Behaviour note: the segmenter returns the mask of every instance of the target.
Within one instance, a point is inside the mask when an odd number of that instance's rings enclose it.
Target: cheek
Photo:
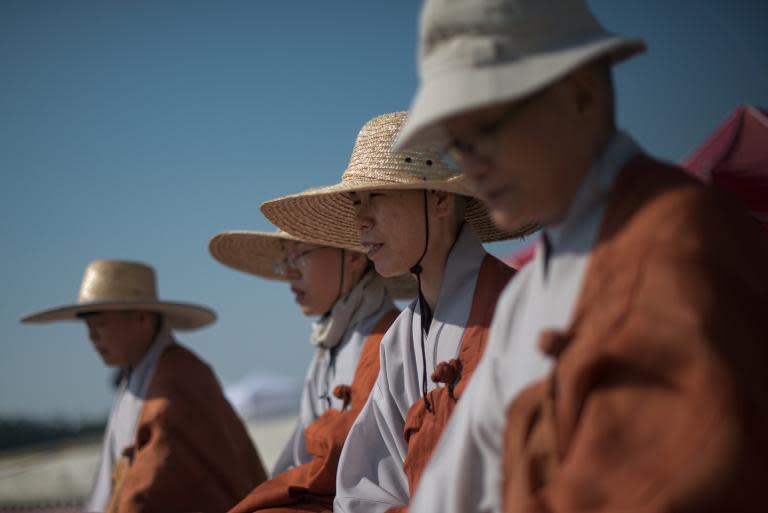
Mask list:
[[[111,351],[115,351],[120,349],[122,345],[120,339],[120,333],[116,331],[107,329],[99,330],[99,340],[101,345],[108,347]]]
[[[397,224],[393,224],[388,230],[390,241],[384,255],[391,268],[390,270],[398,274],[408,271],[411,265],[415,264],[424,249],[426,242],[426,232],[424,226],[425,219],[421,218],[405,220]]]
[[[411,202],[414,204],[406,205],[404,200],[394,201],[386,208],[381,210],[377,217],[377,223],[379,228],[379,232],[385,241],[393,245],[402,245],[407,244],[407,239],[412,238],[412,232],[423,224],[423,205],[419,202]],[[419,214],[416,216],[412,215],[415,211]]]
[[[551,184],[550,178],[553,174],[553,170],[560,167],[558,163],[563,156],[555,141],[548,137],[544,137],[532,132],[525,133],[512,134],[504,140],[504,149],[496,170],[500,181],[509,183],[522,190],[533,192],[542,189],[548,189]]]
[[[495,209],[491,211],[491,217],[494,224],[498,227],[510,231],[514,231],[520,228],[521,223],[521,219],[528,219],[535,218],[535,213],[525,208],[524,205],[518,204],[515,208]]]
[[[306,288],[307,295],[311,298],[317,301],[323,301],[335,292],[335,288],[338,287],[338,281],[340,270],[341,262],[335,260],[329,259],[324,262],[311,262],[306,268],[303,273],[303,281]]]

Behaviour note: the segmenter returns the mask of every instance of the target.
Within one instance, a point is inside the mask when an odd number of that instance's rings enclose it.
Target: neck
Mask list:
[[[143,342],[136,345],[140,348],[140,351],[137,353],[129,364],[129,368],[134,369],[139,363],[151,349],[158,338],[159,332],[152,335],[148,334],[144,337]]]
[[[552,213],[549,217],[542,216],[541,222],[547,225],[555,225],[560,223],[565,219],[578,191],[586,177],[588,172],[605,151],[608,145],[616,132],[615,128],[610,126],[596,134],[589,140],[589,144],[583,144],[584,151],[580,154],[573,157],[574,167],[576,171],[568,175],[563,176],[563,183],[569,184],[565,188],[567,191],[560,201],[558,209]]]
[[[431,311],[435,311],[444,275],[446,265],[448,257],[459,235],[459,229],[444,229],[435,234],[434,237],[430,236],[430,246],[421,264],[422,268],[421,279],[422,292]]]

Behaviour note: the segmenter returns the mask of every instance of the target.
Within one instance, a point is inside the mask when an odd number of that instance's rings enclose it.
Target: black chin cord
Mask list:
[[[336,299],[334,302],[334,304],[342,298],[343,287],[344,283],[345,263],[345,249],[341,248],[341,256],[340,279],[339,288]]]
[[[418,300],[420,311],[420,328],[421,342],[422,362],[423,370],[421,382],[423,400],[427,411],[432,411],[431,406],[427,397],[427,371],[426,362],[425,333],[428,333],[432,318],[432,314],[427,303],[422,291],[421,282],[421,274],[423,270],[421,263],[428,249],[429,237],[428,207],[427,204],[427,191],[425,188],[424,192],[425,245],[424,249],[416,264],[410,268],[410,272],[416,276],[418,291]]]

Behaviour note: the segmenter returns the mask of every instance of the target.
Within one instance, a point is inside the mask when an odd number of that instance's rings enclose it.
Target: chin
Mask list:
[[[374,266],[377,273],[381,276],[385,278],[389,278],[399,276],[409,271],[408,269],[398,269],[394,266],[388,265],[384,262],[374,262]]]
[[[315,309],[310,306],[305,306],[301,305],[300,308],[304,316],[310,316],[319,315],[316,311],[316,309]]]
[[[518,213],[517,213],[504,209],[493,209],[491,212],[491,219],[498,228],[512,233],[528,223],[521,220],[525,218]]]

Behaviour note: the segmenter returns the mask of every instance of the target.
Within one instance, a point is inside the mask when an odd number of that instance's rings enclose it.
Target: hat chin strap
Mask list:
[[[421,263],[428,249],[429,239],[429,230],[427,190],[423,189],[424,207],[425,235],[425,242],[423,251],[417,262],[410,268],[410,272],[416,276],[418,291],[418,300],[420,311],[420,330],[422,361],[422,366],[423,370],[421,379],[422,395],[425,407],[428,411],[432,411],[430,402],[427,397],[427,372],[426,361],[425,338],[425,333],[428,333],[432,318],[432,314],[422,291],[421,280],[421,274],[423,270]]]

